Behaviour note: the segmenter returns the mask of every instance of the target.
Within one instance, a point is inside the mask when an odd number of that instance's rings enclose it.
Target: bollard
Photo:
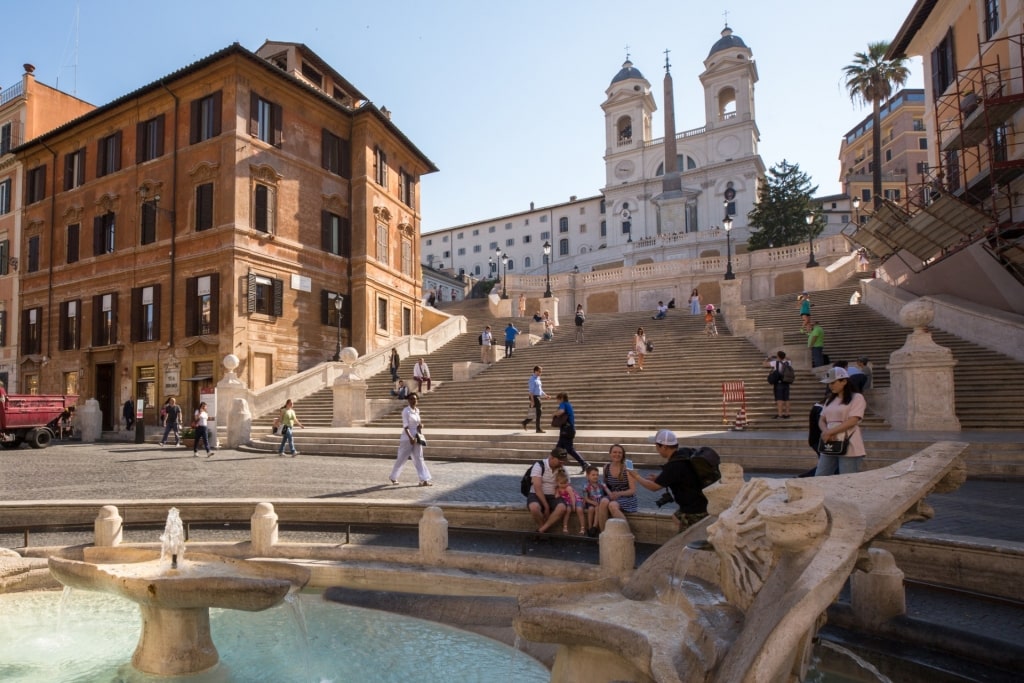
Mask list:
[[[443,514],[443,510],[435,505],[426,509],[419,523],[419,547],[422,559],[428,563],[439,563],[448,547],[448,523]]]
[[[278,541],[278,517],[271,503],[261,503],[256,506],[255,511],[251,518],[251,542],[254,554],[258,556],[265,556],[269,555]]]
[[[851,582],[851,606],[858,624],[867,627],[877,626],[894,617],[906,614],[906,599],[903,581],[904,573],[897,567],[893,556],[889,551],[878,548],[869,548],[870,567],[869,571],[854,571],[850,578]]]
[[[123,520],[118,511],[117,507],[113,505],[104,505],[94,522],[94,546],[99,547],[109,547],[121,545],[123,536]]]
[[[635,540],[627,521],[613,518],[608,520],[604,530],[599,537],[599,552],[601,572],[603,576],[614,577],[625,577],[634,571],[636,558],[635,549]]]

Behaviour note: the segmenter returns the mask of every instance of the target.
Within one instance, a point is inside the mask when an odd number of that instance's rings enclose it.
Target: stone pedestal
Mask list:
[[[483,363],[492,364],[498,361],[498,357],[497,353],[498,347],[492,344],[493,345],[485,347],[481,346],[481,362]]]
[[[600,535],[599,539],[600,545],[599,552],[601,572],[606,576],[615,577],[627,577],[633,572],[635,565],[635,538],[625,520],[613,518],[607,521],[605,529]]]
[[[123,521],[116,506],[112,505],[104,505],[94,522],[94,545],[100,547],[108,547],[120,545],[123,537]]]
[[[366,421],[366,405],[367,383],[355,373],[352,364],[359,355],[353,347],[347,347],[342,350],[341,359],[344,366],[340,374],[335,380],[333,386],[333,412],[332,427],[347,427],[364,425]]]
[[[555,296],[547,298],[540,298],[539,301],[541,312],[548,311],[555,327],[560,327],[558,305],[560,300]]]
[[[888,366],[890,373],[890,406],[889,420],[894,429],[930,431],[960,431],[960,424],[955,412],[955,386],[953,369],[957,362],[950,349],[936,345],[927,329],[934,316],[933,305],[929,301],[918,300],[905,305],[900,313],[901,324],[914,328],[903,347],[891,354]]]
[[[746,337],[752,335],[755,329],[754,320],[746,317],[746,306],[742,304],[742,282],[738,280],[723,280],[720,284],[722,299],[720,306],[727,324],[733,335]]]
[[[86,404],[76,411],[76,418],[79,422],[81,433],[81,439],[83,443],[93,443],[99,440],[102,433],[102,412],[96,399],[90,398],[84,403]]]
[[[251,438],[252,414],[247,401],[242,398],[235,398],[227,415],[226,442],[226,447],[234,449],[243,444],[248,444]]]
[[[487,365],[478,362],[466,361],[461,362],[452,363],[453,381],[457,382],[470,380],[478,374],[487,368]]]
[[[448,522],[444,517],[442,509],[436,506],[431,506],[426,509],[419,523],[419,547],[422,558],[425,562],[432,564],[439,563],[448,546]]]
[[[259,503],[256,508],[251,518],[251,541],[254,553],[258,555],[269,555],[271,550],[278,543],[278,517],[271,503]]]
[[[851,576],[851,606],[858,623],[865,627],[876,627],[894,617],[906,614],[906,597],[903,583],[904,574],[896,565],[893,555],[888,551],[878,548],[869,548],[869,567],[864,571],[855,571]]]
[[[215,413],[217,425],[225,427],[227,432],[228,447],[233,448],[248,441],[248,433],[251,429],[251,412],[248,416],[249,423],[244,430],[246,434],[245,441],[239,442],[233,441],[231,433],[239,433],[241,426],[233,424],[236,401],[243,400],[248,406],[252,401],[252,397],[244,382],[234,372],[241,361],[233,354],[227,354],[222,362],[226,372],[217,384]]]

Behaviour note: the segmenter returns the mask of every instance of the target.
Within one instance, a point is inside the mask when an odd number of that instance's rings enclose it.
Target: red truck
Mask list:
[[[4,448],[16,448],[26,441],[32,448],[45,448],[62,429],[61,420],[68,415],[77,402],[78,396],[52,395],[0,395],[0,445]]]

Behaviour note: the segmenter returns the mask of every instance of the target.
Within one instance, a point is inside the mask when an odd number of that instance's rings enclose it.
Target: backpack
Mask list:
[[[482,338],[483,340],[482,333],[478,336],[478,344],[481,345],[482,345]]]
[[[786,384],[792,384],[795,380],[795,371],[789,361],[783,361],[781,373],[781,381]]]
[[[714,449],[705,446],[699,448],[691,454],[690,460],[701,482],[702,489],[722,479],[719,467],[720,463],[720,456]]]
[[[575,316],[575,325],[580,326],[584,324],[585,320],[585,316],[581,313],[577,313]]]
[[[529,496],[533,488],[532,479],[532,470],[535,462],[528,467],[521,480],[521,492],[523,496]],[[543,459],[536,461],[541,464],[542,474],[543,474],[545,466]]]
[[[769,373],[767,377],[767,381],[769,384],[774,386],[782,380],[782,376],[778,370],[773,368]]]

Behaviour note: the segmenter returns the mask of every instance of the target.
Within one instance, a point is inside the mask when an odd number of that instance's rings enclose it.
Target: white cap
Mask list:
[[[662,429],[657,432],[653,439],[656,445],[669,446],[678,446],[678,440],[675,434],[671,430]]]
[[[827,384],[840,379],[848,379],[849,375],[846,369],[839,367],[834,367],[829,370],[821,381],[821,383]]]

